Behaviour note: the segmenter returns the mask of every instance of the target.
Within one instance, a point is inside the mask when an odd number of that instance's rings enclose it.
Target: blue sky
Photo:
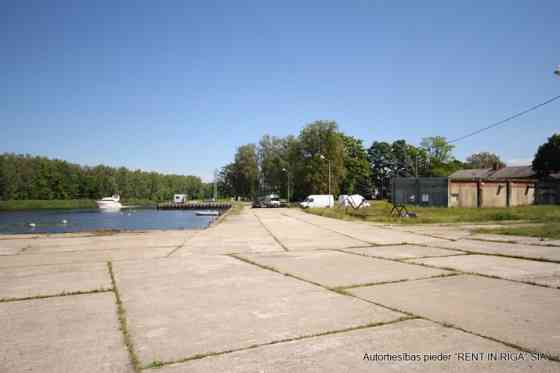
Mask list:
[[[556,1],[405,2],[395,1],[100,1],[33,1],[19,0],[0,4],[0,131],[0,152],[27,153],[55,157],[87,165],[103,164],[202,176],[210,180],[213,170],[231,161],[237,146],[258,140],[264,133],[279,136],[298,133],[305,124],[318,119],[336,120],[344,132],[362,138],[368,147],[374,140],[392,141],[401,137],[416,145],[426,136],[457,137],[560,94],[560,79],[551,73],[560,61],[558,46],[560,3]],[[560,127],[560,104],[559,100],[520,119],[458,143],[454,154],[459,160],[477,151],[493,151],[510,163],[528,163],[538,146]]]

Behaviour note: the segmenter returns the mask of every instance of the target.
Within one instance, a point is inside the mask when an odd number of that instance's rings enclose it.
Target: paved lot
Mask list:
[[[485,236],[472,237],[463,226],[389,226],[333,220],[289,209],[245,209],[239,214],[231,214],[221,222],[204,231],[155,231],[98,236],[89,234],[14,236],[0,236],[0,368],[0,372],[324,372],[391,372],[410,371],[433,372],[560,372],[560,290],[558,284],[560,265],[560,247],[527,238],[501,242]]]

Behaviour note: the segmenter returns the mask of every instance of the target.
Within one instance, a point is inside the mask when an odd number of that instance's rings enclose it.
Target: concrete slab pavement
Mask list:
[[[54,295],[62,293],[91,291],[112,288],[107,266],[105,263],[94,263],[92,264],[71,264],[15,268],[7,268],[0,270],[0,299],[15,298],[24,298],[28,297]]]
[[[558,290],[501,280],[468,275],[460,275],[444,278],[439,278],[351,289],[351,294],[385,305],[410,312],[414,314],[444,323],[448,323],[472,332],[489,337],[530,350],[549,354],[560,359],[560,313],[560,298]]]
[[[375,246],[347,249],[343,249],[342,251],[361,254],[366,256],[379,257],[391,259],[407,259],[427,257],[434,257],[456,255],[464,255],[465,253],[459,251],[415,245],[391,245],[389,246]]]
[[[243,257],[264,266],[269,266],[283,273],[287,273],[330,288],[345,287],[376,283],[424,278],[449,274],[453,272],[385,260],[376,259],[347,253],[328,251],[309,251],[307,252],[294,252],[267,254],[241,255]]]
[[[174,248],[165,247],[163,248],[133,248],[121,249],[99,250],[87,250],[72,252],[63,252],[13,255],[9,256],[3,256],[0,261],[0,268],[23,267],[34,266],[53,265],[86,263],[105,263],[109,261],[136,260],[164,257],[170,253]]]
[[[266,346],[219,356],[205,358],[163,367],[157,372],[166,373],[204,373],[208,372],[251,373],[271,372],[280,373],[288,373],[299,372],[303,373],[374,372],[461,372],[465,373],[496,372],[524,373],[528,371],[549,372],[559,372],[560,364],[545,360],[532,360],[529,354],[526,360],[516,361],[507,360],[489,361],[490,353],[500,352],[507,356],[519,356],[520,351],[489,340],[430,322],[416,319],[353,331],[310,338]],[[457,355],[464,352],[483,354],[483,360],[467,361],[467,355]],[[378,361],[372,360],[386,354],[401,356],[402,362],[397,358],[392,361]],[[430,360],[431,354],[436,356],[440,355],[448,360]],[[403,361],[412,357],[419,360],[411,361]],[[372,358],[368,361],[366,354]]]
[[[469,251],[475,253],[496,254],[510,256],[516,256],[526,258],[551,260],[560,262],[560,247],[551,247],[521,244],[494,242],[466,239],[453,242],[449,241],[431,245],[437,247]]]
[[[182,249],[176,251],[173,255],[176,256],[189,255],[193,253],[202,254],[224,254],[242,252],[260,252],[285,251],[282,247],[261,224],[248,208],[244,208],[239,214],[230,214],[222,221],[218,225],[214,225],[204,231],[200,231],[197,235],[188,240]]]
[[[350,237],[361,242],[361,247],[365,243],[382,245],[407,243],[412,244],[431,244],[445,242],[444,240],[423,235],[406,232],[406,230],[399,227],[355,221],[347,221],[329,218],[306,213],[295,209],[290,209],[285,212],[285,214],[300,221]]]
[[[507,279],[530,282],[543,285],[555,287],[560,287],[560,264],[519,259],[500,257],[485,255],[468,255],[464,256],[410,260],[407,262],[426,264],[432,266],[468,272],[479,273],[485,275],[496,276]]]
[[[123,342],[123,337],[118,325],[114,293],[103,293],[60,297],[36,300],[0,303],[0,372],[18,373],[31,371],[45,373],[75,372],[90,373],[119,373],[132,372],[128,354]]]
[[[275,341],[366,325],[372,323],[392,321],[404,315],[348,296],[340,295],[317,286],[262,269],[233,258],[224,256],[192,255],[188,257],[177,257],[133,263],[119,262],[113,264],[116,280],[126,312],[131,336],[142,364],[147,365],[154,361],[169,362],[200,355],[269,343]]]
[[[285,213],[288,209],[254,209],[253,212],[274,237],[282,243],[289,250],[335,249],[345,248],[350,247],[363,246],[365,242],[331,230],[305,223]]]

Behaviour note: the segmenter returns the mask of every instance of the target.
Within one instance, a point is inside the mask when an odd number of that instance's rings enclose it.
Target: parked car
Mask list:
[[[327,208],[334,207],[334,199],[333,195],[309,195],[304,201],[299,204],[303,208]]]
[[[266,207],[262,198],[258,198],[254,200],[252,204],[252,208],[261,208]]]

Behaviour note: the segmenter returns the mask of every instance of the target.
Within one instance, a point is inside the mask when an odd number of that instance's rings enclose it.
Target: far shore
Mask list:
[[[73,199],[69,200],[16,200],[0,201],[0,211],[12,211],[38,209],[88,209],[97,208],[95,200],[87,199]],[[134,205],[134,207],[153,207],[158,203],[150,200],[141,200],[131,199],[131,200],[122,200],[123,205]]]

